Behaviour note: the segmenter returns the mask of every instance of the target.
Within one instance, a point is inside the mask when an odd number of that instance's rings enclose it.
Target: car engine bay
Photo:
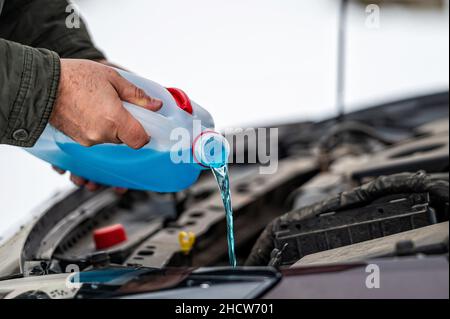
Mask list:
[[[270,175],[258,174],[258,164],[239,163],[230,165],[231,189],[235,222],[236,251],[239,265],[267,269],[285,269],[364,262],[376,258],[395,260],[399,257],[427,258],[431,256],[445,256],[448,269],[449,171],[449,100],[448,91],[379,105],[320,122],[305,122],[279,125],[279,159],[277,173]],[[217,185],[211,172],[204,172],[197,183],[187,190],[174,194],[164,194],[131,190],[120,196],[108,187],[92,193],[82,188],[59,193],[28,223],[0,246],[0,278],[10,281],[14,279],[42,280],[48,275],[64,274],[74,264],[82,272],[98,269],[174,269],[227,266],[226,220]],[[112,225],[122,225],[126,233],[126,240],[105,249],[96,248],[92,232]],[[195,242],[187,254],[180,247],[180,232],[195,234]],[[233,143],[235,148],[248,148],[258,144],[248,138],[238,138],[246,144]],[[11,290],[3,290],[0,282],[0,295],[7,297]]]

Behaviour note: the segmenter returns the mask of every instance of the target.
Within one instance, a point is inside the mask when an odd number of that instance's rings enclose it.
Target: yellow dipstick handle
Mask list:
[[[194,233],[192,232],[186,233],[188,232],[182,231],[180,231],[178,237],[179,242],[181,251],[186,254],[189,254],[195,242],[196,237]]]

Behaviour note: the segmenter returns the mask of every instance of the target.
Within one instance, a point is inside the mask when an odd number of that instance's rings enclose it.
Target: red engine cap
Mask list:
[[[124,227],[120,224],[105,227],[95,230],[93,234],[95,244],[97,250],[101,250],[106,249],[119,244],[127,240],[127,236]]]
[[[167,89],[171,94],[174,98],[178,106],[185,111],[190,114],[192,114],[193,110],[191,102],[188,96],[185,92],[180,89],[174,88],[167,88]]]

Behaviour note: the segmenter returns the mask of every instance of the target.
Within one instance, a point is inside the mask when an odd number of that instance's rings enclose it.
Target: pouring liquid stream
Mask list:
[[[227,161],[230,153],[230,147],[226,139],[218,133],[211,131],[206,131],[197,137],[193,144],[193,152],[194,158],[200,165],[211,169],[218,184],[226,215],[227,229],[228,252],[230,264],[233,268],[237,266],[237,262],[235,252],[235,245],[233,221],[233,213],[231,199],[229,177]]]
[[[237,267],[237,262],[235,252],[234,226],[233,223],[233,213],[231,199],[229,180],[228,171],[228,165],[226,165],[217,168],[211,167],[211,169],[215,177],[219,187],[223,203],[225,210],[227,226],[227,231],[228,251],[229,259],[231,267]]]

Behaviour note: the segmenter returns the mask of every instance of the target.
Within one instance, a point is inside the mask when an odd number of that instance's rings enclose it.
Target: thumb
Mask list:
[[[145,145],[149,142],[150,138],[142,126],[126,109],[122,108],[123,110],[123,115],[120,117],[121,121],[118,126],[117,133],[117,138],[124,143],[130,147],[134,149],[139,149]]]
[[[141,88],[139,88],[118,74],[113,78],[112,84],[117,92],[121,100],[137,105],[152,111],[158,111],[162,106],[163,102],[159,99],[148,96]]]

